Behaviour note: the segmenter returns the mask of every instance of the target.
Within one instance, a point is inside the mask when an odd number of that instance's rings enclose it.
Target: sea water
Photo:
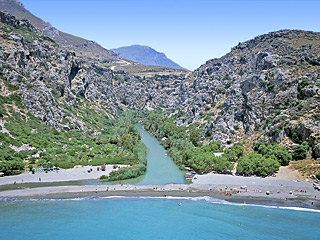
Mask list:
[[[0,201],[0,239],[17,240],[32,240],[73,239],[80,240],[84,239],[97,240],[108,239],[112,240],[121,239],[131,240],[158,239],[182,240],[191,239],[221,239],[225,240],[240,239],[289,239],[293,240],[320,239],[320,212],[316,210],[299,209],[295,208],[289,209],[270,207],[230,204],[225,201],[206,197],[198,198],[154,198],[132,197],[111,197],[107,198],[82,198],[58,200],[34,200]]]

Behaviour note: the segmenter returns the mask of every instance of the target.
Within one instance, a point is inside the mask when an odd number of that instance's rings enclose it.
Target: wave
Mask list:
[[[237,203],[226,201],[228,200],[214,198],[209,196],[193,197],[185,197],[165,196],[167,197],[161,196],[156,197],[150,196],[107,196],[103,197],[95,196],[85,196],[87,197],[64,198],[51,198],[34,199],[30,198],[30,199],[7,198],[0,198],[0,202],[11,202],[34,201],[81,201],[111,199],[160,199],[175,200],[196,201],[207,202],[213,204],[233,205],[236,206],[259,207],[277,209],[289,210],[298,211],[304,211],[320,213],[320,209],[315,209],[299,207],[281,206],[263,205],[259,204],[255,204]]]
[[[293,210],[296,211],[302,211],[315,212],[320,213],[320,211],[319,209],[315,209],[299,207],[295,207],[279,206],[272,206],[266,205],[250,204],[244,204],[230,203],[233,205],[249,206],[256,207],[270,208],[275,209]]]

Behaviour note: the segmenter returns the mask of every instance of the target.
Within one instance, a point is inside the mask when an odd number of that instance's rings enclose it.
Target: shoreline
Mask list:
[[[320,210],[320,197],[315,199],[309,194],[299,194],[291,195],[287,198],[280,198],[276,195],[266,195],[255,193],[249,193],[242,192],[227,196],[225,191],[220,192],[215,190],[206,190],[204,186],[199,186],[180,184],[169,184],[167,185],[144,185],[140,186],[132,185],[119,185],[109,186],[108,192],[107,190],[108,186],[102,185],[63,186],[53,187],[47,187],[28,189],[12,190],[0,192],[0,201],[21,200],[32,200],[36,199],[40,200],[57,199],[70,199],[92,197],[159,197],[164,198],[168,197],[185,198],[194,198],[209,197],[220,200],[224,200],[230,203],[239,204],[248,204],[265,206],[284,207],[295,207],[309,209],[315,209]],[[157,186],[157,190],[153,189]]]
[[[195,175],[193,182],[189,184],[137,185],[125,183],[111,184],[112,183],[99,184],[97,178],[100,174],[107,174],[112,170],[112,166],[108,165],[105,172],[98,171],[95,167],[89,166],[46,173],[35,173],[37,174],[26,173],[14,176],[9,176],[0,178],[0,201],[4,199],[62,199],[88,197],[105,197],[112,196],[135,197],[161,197],[165,196],[176,197],[210,197],[225,200],[236,203],[243,204],[243,202],[261,205],[267,205],[289,207],[301,207],[313,209],[320,209],[320,192],[314,189],[311,182],[294,180],[278,177],[248,177],[227,175],[210,173],[203,175]],[[83,180],[93,180],[90,185],[83,184]],[[92,168],[94,170],[89,173],[88,170]],[[16,184],[12,183],[17,180]]]

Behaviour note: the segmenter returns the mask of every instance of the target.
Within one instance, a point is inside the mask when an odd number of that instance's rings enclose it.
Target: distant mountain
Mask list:
[[[155,65],[172,68],[186,70],[186,69],[177,64],[168,58],[167,58],[165,54],[163,53],[158,52],[152,48],[147,46],[135,45],[130,45],[132,46],[128,46],[117,48],[112,50],[119,54],[119,56],[145,65]]]
[[[120,58],[114,52],[106,49],[101,46],[95,42],[88,40],[62,32],[55,28],[49,23],[35,16],[27,10],[24,7],[22,3],[16,0],[0,0],[0,11],[5,11],[15,16],[19,19],[26,19],[30,21],[32,25],[39,29],[44,35],[49,37],[59,44],[67,47],[72,50],[76,52],[78,56],[87,57],[109,62]]]

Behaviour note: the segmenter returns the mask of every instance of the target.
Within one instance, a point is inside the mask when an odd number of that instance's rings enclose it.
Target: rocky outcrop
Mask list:
[[[188,126],[195,123],[202,132],[202,137],[211,140],[221,141],[225,145],[237,141],[248,141],[253,143],[258,140],[273,141],[288,145],[292,144],[292,132],[302,132],[296,127],[308,121],[308,131],[304,131],[302,138],[309,143],[314,157],[319,157],[317,148],[319,141],[317,123],[314,119],[315,115],[319,114],[319,101],[320,71],[317,60],[320,55],[320,33],[284,30],[263,35],[234,47],[231,52],[221,58],[209,60],[190,75],[172,77],[168,76],[168,82],[163,76],[145,80],[133,79],[115,85],[116,94],[123,98],[123,103],[134,108],[143,109],[154,109],[161,106],[164,111],[176,115],[176,124]]]
[[[301,135],[302,139],[309,142],[315,157],[319,157],[317,148],[319,141],[319,136],[318,122],[314,121],[313,116],[319,113],[319,100],[320,74],[319,67],[307,59],[316,59],[320,54],[320,34],[311,32],[286,30],[259,36],[252,40],[240,44],[229,53],[220,59],[214,59],[209,61],[194,72],[192,81],[186,99],[194,99],[191,103],[184,102],[181,107],[190,114],[177,118],[177,123],[186,125],[191,122],[202,122],[202,137],[209,136],[213,140],[218,140],[226,144],[241,139],[255,140],[260,139],[277,141],[281,143],[291,137],[292,131],[296,131]]]
[[[320,55],[320,33],[284,30],[263,35],[234,47],[231,52],[221,58],[208,61],[191,74],[174,75],[170,74],[151,77],[143,77],[123,71],[115,71],[79,57],[73,52],[57,45],[54,41],[42,35],[27,22],[18,20],[6,13],[1,13],[0,38],[1,42],[0,61],[2,77],[0,81],[1,91],[6,95],[13,94],[9,89],[8,83],[18,88],[17,92],[21,94],[24,104],[32,115],[36,116],[46,124],[58,129],[80,129],[84,131],[90,130],[83,119],[74,110],[80,103],[87,102],[95,109],[102,109],[110,116],[115,116],[120,109],[137,109],[160,110],[176,119],[176,124],[187,126],[193,125],[200,129],[202,138],[209,141],[215,140],[227,145],[237,141],[244,141],[250,144],[256,141],[274,141],[287,146],[293,145],[296,137],[309,143],[310,151],[314,157],[319,157],[319,131],[320,67],[317,62]]]
[[[72,108],[81,98],[86,99],[96,105],[101,106],[111,114],[115,114],[119,109],[116,98],[113,92],[111,84],[112,80],[112,74],[111,70],[99,67],[91,63],[78,59],[75,54],[64,48],[59,47],[51,40],[45,37],[39,32],[27,21],[22,21],[4,12],[0,12],[1,22],[1,40],[0,61],[2,77],[11,84],[18,87],[18,92],[21,94],[23,102],[31,114],[40,119],[45,123],[55,128],[62,129],[69,129],[74,128],[86,131],[88,130],[83,121],[73,113],[67,110],[65,104]]]

